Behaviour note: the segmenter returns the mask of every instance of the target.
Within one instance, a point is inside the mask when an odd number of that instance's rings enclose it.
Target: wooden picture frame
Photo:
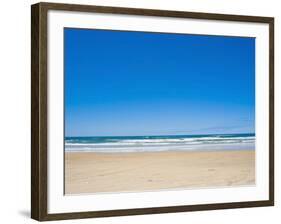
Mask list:
[[[31,187],[31,218],[41,221],[67,219],[74,219],[104,217],[134,215],[164,213],[211,210],[220,209],[272,206],[274,205],[274,18],[269,17],[231,15],[176,11],[153,10],[149,9],[125,8],[82,5],[47,3],[38,3],[31,6],[31,42],[32,40],[31,49],[31,117],[31,133],[32,137],[31,142]],[[268,24],[269,28],[269,108],[269,172],[268,187],[269,191],[268,200],[247,201],[223,203],[219,203],[173,206],[121,209],[96,211],[70,212],[62,213],[49,213],[48,208],[48,106],[48,57],[47,53],[48,45],[48,13],[50,10],[72,12],[102,13],[107,14],[146,16],[172,18],[183,18],[215,21],[238,22],[243,22],[263,24]]]

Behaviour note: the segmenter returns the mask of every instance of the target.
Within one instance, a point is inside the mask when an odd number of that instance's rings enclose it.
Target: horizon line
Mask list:
[[[142,137],[147,136],[151,137],[166,136],[188,136],[211,135],[241,135],[246,134],[255,135],[255,132],[251,132],[247,133],[222,133],[204,134],[177,134],[155,135],[94,135],[76,136],[64,136],[65,138],[78,137]]]

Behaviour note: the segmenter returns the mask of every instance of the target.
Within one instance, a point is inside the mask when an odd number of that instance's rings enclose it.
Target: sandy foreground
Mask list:
[[[153,152],[131,153],[106,153],[84,152],[69,152],[65,153],[65,193],[69,194],[111,192],[145,191],[179,188],[211,187],[228,186],[251,185],[255,184],[255,150],[244,150],[242,151],[226,151],[192,152]]]

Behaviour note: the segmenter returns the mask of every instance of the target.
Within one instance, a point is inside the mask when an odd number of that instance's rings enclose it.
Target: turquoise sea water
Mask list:
[[[249,133],[245,134],[221,134],[199,135],[176,135],[154,136],[105,136],[99,137],[95,136],[89,137],[65,137],[65,151],[83,151],[104,152],[108,152],[112,153],[117,152],[139,152],[174,151],[192,151],[223,150],[244,150],[246,149],[255,150],[255,134]]]

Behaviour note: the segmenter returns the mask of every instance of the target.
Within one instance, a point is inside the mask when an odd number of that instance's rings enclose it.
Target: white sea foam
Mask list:
[[[161,138],[159,137],[155,138],[143,137],[140,139],[118,139],[118,138],[101,141],[82,140],[76,141],[72,139],[66,141],[65,146],[65,151],[82,151],[105,152],[141,152],[154,151],[152,152],[161,151],[177,151],[220,150],[230,150],[255,149],[255,136],[207,136],[205,137],[189,137],[187,138],[183,137],[173,138],[165,137]]]

